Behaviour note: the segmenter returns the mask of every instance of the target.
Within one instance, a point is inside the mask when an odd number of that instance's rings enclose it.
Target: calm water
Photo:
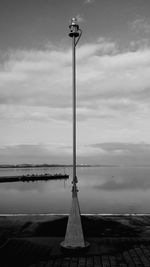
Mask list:
[[[79,195],[80,207],[82,213],[150,213],[150,168],[132,167],[103,167],[99,168],[92,167],[88,168],[77,168]],[[44,181],[24,183],[20,182],[16,183],[0,183],[0,213],[68,213],[70,209],[71,199],[71,192],[72,168],[65,168],[65,172],[71,176],[67,181],[61,180],[44,182]],[[24,168],[26,169],[0,169],[0,176],[9,175],[17,175],[29,173],[64,173],[64,168],[39,168],[31,169]]]

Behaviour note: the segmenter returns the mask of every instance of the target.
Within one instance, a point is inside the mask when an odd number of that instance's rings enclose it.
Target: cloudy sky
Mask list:
[[[83,35],[77,47],[77,163],[108,164],[149,164],[150,158],[150,1],[146,0],[36,0],[26,1],[22,0],[0,0],[0,163],[72,163],[72,99],[71,40],[68,36],[70,20],[72,16],[76,16],[83,31]]]

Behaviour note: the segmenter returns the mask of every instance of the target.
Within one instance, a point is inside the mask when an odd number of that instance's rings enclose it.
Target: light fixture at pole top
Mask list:
[[[72,37],[76,37],[74,38],[79,37],[80,34],[81,36],[81,29],[80,31],[79,26],[76,18],[74,16],[71,20],[71,24],[69,25],[70,31],[69,36]]]

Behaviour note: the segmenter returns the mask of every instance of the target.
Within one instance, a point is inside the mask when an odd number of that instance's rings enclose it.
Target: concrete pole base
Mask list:
[[[63,253],[68,254],[68,253],[71,254],[80,254],[85,252],[89,249],[90,245],[91,244],[86,241],[85,242],[84,246],[67,246],[64,241],[60,243],[61,249]]]

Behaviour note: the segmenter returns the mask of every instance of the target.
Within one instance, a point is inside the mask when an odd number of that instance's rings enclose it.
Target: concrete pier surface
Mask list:
[[[79,267],[89,266],[93,267],[98,266],[106,267],[117,266],[150,266],[150,214],[138,215],[87,215],[82,215],[81,217],[84,235],[90,244],[89,250],[83,253],[74,254],[61,252],[60,244],[64,237],[68,218],[67,215],[46,215],[18,215],[12,216],[0,215],[0,266],[4,267],[15,266],[32,266],[36,267],[41,266],[66,266],[70,267],[74,266]]]

